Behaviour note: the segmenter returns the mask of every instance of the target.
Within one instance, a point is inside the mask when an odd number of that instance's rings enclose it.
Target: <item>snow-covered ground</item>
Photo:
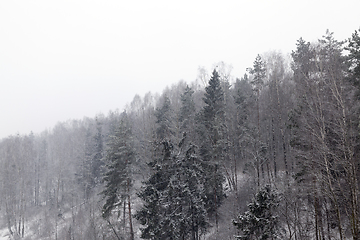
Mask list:
[[[0,240],[8,240],[10,239],[9,235],[10,236],[9,232],[7,228],[2,228],[4,229],[0,229]]]

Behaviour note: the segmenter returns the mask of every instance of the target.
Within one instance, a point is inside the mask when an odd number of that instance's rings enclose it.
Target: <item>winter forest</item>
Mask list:
[[[296,48],[289,55],[278,52],[259,53],[242,77],[231,76],[231,65],[221,62],[209,70],[200,67],[197,79],[189,85],[183,81],[167,88],[160,94],[136,95],[124,110],[100,114],[93,118],[60,122],[50,130],[26,135],[13,135],[0,140],[0,239],[110,240],[135,239],[173,240],[228,239],[282,239],[303,240],[360,239],[360,40],[359,29],[343,42],[335,39],[329,30],[317,41],[309,42],[301,38],[296,42]]]

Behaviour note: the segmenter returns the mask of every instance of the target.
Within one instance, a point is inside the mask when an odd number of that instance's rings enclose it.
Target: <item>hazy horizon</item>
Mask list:
[[[261,54],[271,50],[282,51],[285,55],[295,49],[296,40],[301,37],[310,42],[316,41],[329,29],[337,40],[345,40],[360,27],[358,11],[360,2],[356,1],[331,2],[309,1],[224,1],[220,2],[208,1],[183,1],[179,3],[171,3],[167,1],[133,1],[129,2],[115,1],[100,2],[78,1],[65,1],[55,2],[43,1],[8,1],[0,3],[0,77],[2,85],[0,92],[0,108],[2,112],[0,139],[12,134],[27,134],[32,131],[38,133],[53,126],[59,121],[70,119],[81,119],[85,116],[93,117],[98,113],[107,114],[109,110],[121,109],[132,100],[136,93],[142,96],[148,91],[161,93],[164,88],[182,80],[189,83],[196,79],[199,66],[211,70],[212,65],[221,61],[233,66],[232,76],[241,77],[252,64],[257,54]]]

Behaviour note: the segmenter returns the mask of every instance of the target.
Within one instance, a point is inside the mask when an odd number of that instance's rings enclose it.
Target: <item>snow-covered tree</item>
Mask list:
[[[249,240],[254,239],[258,240],[275,239],[279,237],[278,225],[279,225],[278,217],[276,213],[276,209],[278,205],[279,201],[277,194],[274,191],[273,192],[268,184],[256,193],[255,197],[248,205],[248,211],[241,215],[239,215],[237,219],[233,220],[233,224],[240,230],[241,230],[244,235],[236,236],[237,239]]]
[[[157,108],[155,113],[157,126],[156,132],[157,138],[161,141],[165,139],[171,139],[175,133],[174,129],[173,116],[173,111],[171,107],[171,103],[169,98],[168,96],[164,96],[164,101],[161,107]]]
[[[218,72],[214,69],[212,75],[206,88],[203,100],[205,104],[198,117],[198,131],[201,142],[200,149],[200,153],[203,160],[204,180],[207,184],[205,186],[205,193],[206,197],[205,200],[207,212],[210,216],[215,218],[216,226],[218,226],[218,209],[222,202],[225,196],[223,186],[225,178],[222,172],[222,168],[224,161],[224,144],[223,144],[225,132],[224,123],[225,119],[224,114],[224,93],[221,87],[220,78]]]
[[[150,165],[152,167],[153,173],[145,183],[145,186],[139,194],[139,196],[143,201],[143,207],[136,213],[136,217],[145,227],[141,229],[142,233],[141,237],[145,239],[187,239],[198,240],[209,226],[205,209],[204,194],[204,186],[201,162],[196,152],[196,146],[183,139],[178,147],[173,145],[167,141],[162,142],[163,150],[161,158],[152,162]]]
[[[122,203],[123,205],[127,200],[130,232],[131,239],[134,239],[134,235],[131,218],[132,216],[131,212],[130,189],[132,183],[131,174],[131,164],[135,159],[135,152],[132,146],[132,137],[130,124],[126,113],[123,112],[119,127],[111,137],[104,157],[104,161],[106,164],[107,170],[104,176],[105,188],[102,193],[105,197],[106,201],[103,207],[103,217],[107,218],[112,214],[112,210],[117,209]]]

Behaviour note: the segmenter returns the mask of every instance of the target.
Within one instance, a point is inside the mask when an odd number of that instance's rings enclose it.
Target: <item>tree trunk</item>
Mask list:
[[[127,179],[127,183],[128,199],[128,210],[129,218],[130,234],[130,240],[134,240],[134,234],[132,220],[131,208],[130,193],[130,189],[129,184],[130,186],[130,181],[131,180]]]

